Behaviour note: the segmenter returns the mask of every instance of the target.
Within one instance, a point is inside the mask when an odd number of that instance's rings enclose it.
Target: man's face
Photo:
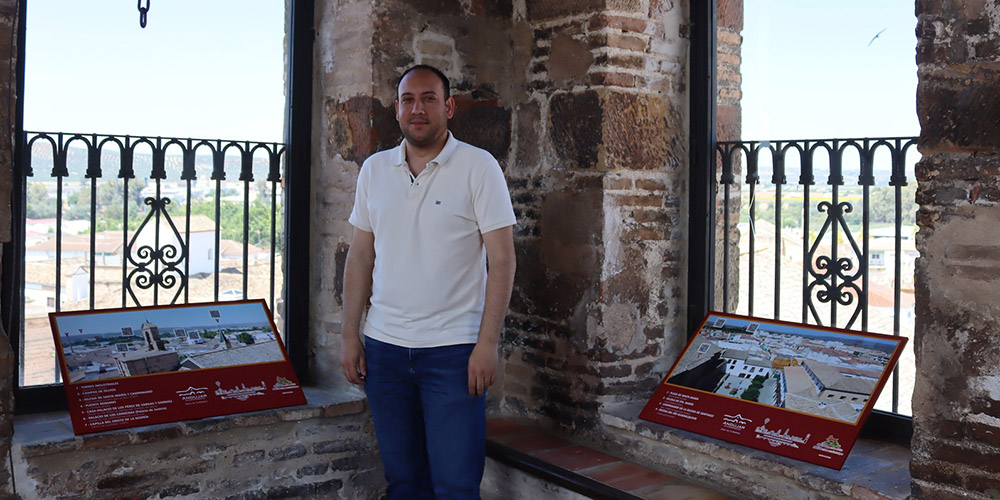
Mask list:
[[[396,117],[405,138],[412,146],[429,147],[444,137],[447,131],[447,122],[454,114],[454,101],[451,97],[445,98],[443,82],[432,71],[418,69],[407,74],[400,83],[396,103]]]

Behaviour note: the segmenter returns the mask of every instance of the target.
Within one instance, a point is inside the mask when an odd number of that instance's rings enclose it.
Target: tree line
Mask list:
[[[63,197],[62,220],[90,220],[92,207],[95,213],[95,231],[118,231],[124,228],[124,216],[126,203],[128,207],[128,227],[131,232],[137,230],[146,216],[148,208],[141,193],[147,184],[147,180],[137,179],[129,181],[127,202],[123,180],[105,180],[96,186],[96,203],[92,203],[92,192],[88,186]],[[221,238],[240,242],[244,241],[243,227],[244,205],[242,201],[220,200],[219,205],[219,220],[216,221],[215,201],[211,199],[202,199],[191,202],[191,215],[202,215],[219,224]],[[275,217],[275,241],[280,242],[282,230],[280,203],[273,212],[268,196],[266,201],[259,199],[251,202],[249,208],[249,232],[245,242],[265,249],[271,245],[271,218]],[[56,197],[50,196],[44,184],[28,182],[25,204],[27,218],[34,219],[54,218],[57,214]],[[176,224],[183,220],[185,204],[170,204],[167,209]],[[270,193],[270,188],[263,182],[258,185],[258,193]]]

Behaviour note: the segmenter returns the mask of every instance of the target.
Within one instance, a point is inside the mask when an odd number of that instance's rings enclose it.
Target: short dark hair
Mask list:
[[[399,91],[399,86],[406,75],[417,70],[426,70],[432,72],[441,80],[444,91],[444,97],[446,98],[450,97],[450,84],[448,79],[442,71],[432,66],[424,64],[417,64],[405,70],[400,76],[397,82],[397,96]]]

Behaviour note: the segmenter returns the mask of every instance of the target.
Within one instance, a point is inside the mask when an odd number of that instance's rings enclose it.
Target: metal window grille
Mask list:
[[[718,178],[721,239],[715,260],[722,269],[716,301],[723,311],[893,335],[912,336],[915,206],[913,198],[912,165],[917,161],[916,137],[718,142],[716,150],[721,167]],[[909,415],[913,373],[912,350],[909,346],[875,408],[896,414]]]
[[[22,311],[19,387],[59,382],[47,320],[47,312],[257,298],[265,298],[281,326],[282,301],[282,173],[285,151],[284,144],[230,140],[26,132],[19,171],[24,177],[22,197],[26,216],[23,228]]]

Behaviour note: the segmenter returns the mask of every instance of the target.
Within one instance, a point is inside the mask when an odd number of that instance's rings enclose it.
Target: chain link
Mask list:
[[[146,4],[143,8],[143,0],[138,0],[137,6],[139,13],[139,20],[141,28],[145,28],[147,23],[147,13],[150,7],[150,0],[146,0]]]

